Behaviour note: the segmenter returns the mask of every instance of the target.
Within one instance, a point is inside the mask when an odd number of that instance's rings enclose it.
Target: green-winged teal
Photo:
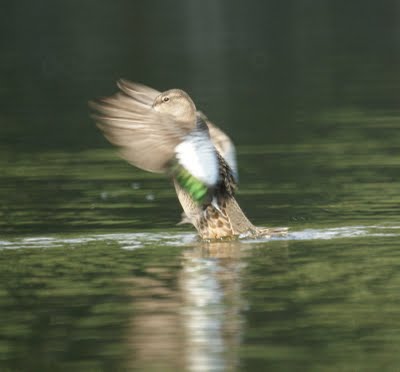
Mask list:
[[[235,148],[229,137],[220,129],[210,122],[204,114],[197,110],[194,103],[187,93],[178,89],[172,89],[162,93],[141,84],[121,80],[117,82],[120,91],[112,96],[90,104],[96,112],[94,116],[98,126],[109,141],[120,148],[121,156],[136,167],[152,172],[166,173],[173,180],[178,198],[184,210],[182,223],[188,222],[194,225],[202,239],[220,239],[243,235],[250,236],[263,236],[280,235],[286,232],[286,228],[272,229],[256,227],[246,217],[234,197],[238,178]]]

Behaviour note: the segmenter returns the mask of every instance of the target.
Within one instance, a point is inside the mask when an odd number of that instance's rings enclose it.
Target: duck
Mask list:
[[[267,237],[285,235],[288,228],[268,228],[254,226],[241,209],[235,197],[238,183],[238,171],[235,146],[229,136],[209,120],[205,114],[197,109],[194,102],[186,92],[180,89],[172,89],[162,92],[142,84],[122,79],[117,82],[118,92],[111,96],[89,102],[96,125],[108,141],[119,149],[119,155],[128,162],[136,167],[149,172],[165,174],[171,179],[183,210],[181,223],[188,223],[194,226],[202,240],[221,240],[242,237]]]

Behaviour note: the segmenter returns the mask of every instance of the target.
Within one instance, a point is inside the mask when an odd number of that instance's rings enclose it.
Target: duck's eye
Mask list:
[[[162,98],[163,103],[164,102],[168,102],[169,101],[169,97],[167,96],[166,96]]]

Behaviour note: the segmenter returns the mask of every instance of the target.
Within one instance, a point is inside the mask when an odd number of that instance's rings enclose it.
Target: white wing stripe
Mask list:
[[[177,145],[175,148],[176,157],[181,165],[195,177],[206,184],[208,186],[212,186],[216,185],[219,176],[218,167],[218,161],[215,148],[206,133],[203,133],[198,131],[194,131],[189,135],[185,137],[184,141]]]

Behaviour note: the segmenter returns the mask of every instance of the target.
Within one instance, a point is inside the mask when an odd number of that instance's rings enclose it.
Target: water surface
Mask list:
[[[176,4],[120,1],[96,3],[3,2],[0,78],[0,371],[104,370],[177,371],[259,370],[284,371],[397,371],[400,361],[398,350],[400,330],[399,170],[399,25],[397,2],[364,1],[362,5],[335,1],[257,2],[214,1],[209,4],[183,1]],[[289,235],[281,238],[208,243],[199,241],[190,226],[177,226],[181,211],[169,179],[140,171],[122,162],[98,132],[88,115],[87,100],[115,92],[114,80],[121,77],[143,82],[161,90],[175,87],[187,90],[201,110],[231,135],[237,145],[240,177],[239,202],[253,223],[262,226],[289,226]]]
[[[336,148],[330,142],[298,146],[243,147],[239,152],[244,183],[238,198],[256,224],[270,226],[289,225],[290,231],[287,237],[214,243],[200,242],[191,228],[176,226],[180,213],[172,187],[166,179],[134,170],[115,157],[111,150],[72,153],[52,152],[20,157],[11,162],[1,161],[5,176],[2,183],[2,236],[0,240],[0,282],[1,322],[0,361],[6,368],[29,370],[76,369],[205,370],[254,369],[265,368],[291,370],[298,367],[309,370],[374,370],[383,366],[390,369],[398,365],[397,338],[399,327],[400,254],[398,248],[400,222],[396,213],[398,182],[391,174],[398,168],[388,153],[390,144],[370,141],[367,148],[376,150],[366,154],[364,144],[348,146],[345,142]],[[263,177],[256,173],[258,159],[270,159],[273,177]]]

